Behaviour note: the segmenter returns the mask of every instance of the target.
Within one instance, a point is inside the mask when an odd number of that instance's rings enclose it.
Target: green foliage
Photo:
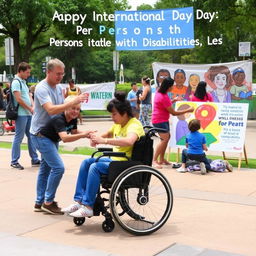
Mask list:
[[[131,83],[126,83],[122,84],[117,84],[116,89],[118,91],[124,91],[127,95],[128,93],[131,89]]]
[[[99,25],[104,25],[108,28],[114,27],[114,23],[109,21],[93,22],[91,16],[93,11],[100,13],[112,13],[116,10],[123,10],[127,8],[127,0],[120,0],[116,1],[110,0],[103,1],[97,0],[13,0],[0,0],[0,23],[2,27],[0,31],[0,45],[3,45],[4,38],[11,36],[15,42],[15,65],[22,60],[29,61],[32,66],[32,74],[41,79],[46,75],[42,73],[41,66],[46,56],[56,57],[62,60],[66,66],[66,76],[63,80],[64,82],[71,77],[71,67],[75,68],[78,83],[90,83],[108,81],[113,81],[115,77],[112,66],[112,52],[114,48],[114,36],[107,33],[99,35],[98,31]],[[197,64],[225,62],[241,60],[238,56],[238,41],[250,41],[252,46],[252,58],[255,59],[256,29],[256,0],[238,0],[234,1],[224,0],[178,0],[174,1],[166,0],[159,0],[153,7],[147,4],[140,5],[137,10],[177,8],[193,6],[195,11],[199,9],[210,12],[218,12],[218,18],[210,22],[204,19],[194,20],[195,28],[195,38],[199,38],[203,45],[192,49],[152,51],[120,51],[120,61],[124,66],[124,77],[126,82],[140,82],[141,77],[145,75],[152,77],[152,62],[185,63]],[[88,35],[77,35],[75,29],[77,24],[73,25],[51,20],[56,9],[59,13],[80,14],[87,14],[86,24],[81,26],[94,28],[90,38],[104,37],[113,42],[112,47],[108,48],[87,48]],[[84,40],[84,47],[49,47],[49,37],[59,39]],[[207,45],[207,38],[223,37],[223,45]],[[0,72],[8,71],[5,65],[4,48],[0,48]],[[254,80],[256,76],[256,68],[254,68]]]
[[[195,29],[195,38],[199,38],[203,45],[202,47],[196,47],[190,51],[185,50],[180,56],[181,51],[169,51],[172,56],[172,59],[176,58],[176,63],[213,63],[234,61],[239,60],[238,53],[238,41],[250,41],[254,46],[256,43],[256,34],[251,32],[256,30],[256,21],[255,17],[256,5],[255,0],[246,1],[240,0],[236,1],[222,0],[208,0],[204,1],[198,0],[176,0],[178,1],[159,0],[154,7],[157,9],[172,8],[194,6],[194,11],[200,9],[206,12],[218,12],[218,18],[216,18],[211,22],[205,19],[194,19]],[[223,37],[223,45],[207,45],[209,36],[209,39]],[[253,52],[253,56],[255,56],[255,52]]]
[[[152,77],[152,64],[155,60],[153,56],[152,57],[152,52],[146,51],[121,51],[120,54],[120,61],[124,66],[124,75],[125,81],[140,82],[142,77],[146,75]]]

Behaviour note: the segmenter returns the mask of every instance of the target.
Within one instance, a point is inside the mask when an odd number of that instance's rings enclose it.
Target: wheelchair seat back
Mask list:
[[[142,164],[150,166],[152,165],[153,153],[153,140],[147,135],[143,136],[139,139],[139,140],[135,142],[132,152],[132,154],[131,159],[134,161],[140,161]]]
[[[146,135],[141,137],[138,141],[136,141],[133,147],[132,153],[131,160],[127,161],[114,161],[110,163],[108,176],[107,178],[107,182],[108,184],[112,184],[119,174],[123,172],[125,170],[133,166],[140,165],[146,165],[150,166],[152,165],[153,153],[153,140],[148,136]],[[138,183],[141,183],[142,177],[138,177],[137,176],[136,180],[128,182],[133,185],[138,186]],[[138,174],[138,176],[142,175]]]

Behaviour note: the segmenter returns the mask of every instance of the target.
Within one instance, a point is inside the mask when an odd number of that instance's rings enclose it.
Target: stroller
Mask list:
[[[15,132],[15,121],[2,121],[2,123],[0,125],[0,136],[3,136],[5,132]]]

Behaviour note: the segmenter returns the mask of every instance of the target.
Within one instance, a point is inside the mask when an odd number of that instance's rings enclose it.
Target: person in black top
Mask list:
[[[58,152],[58,143],[61,139],[64,142],[70,142],[75,141],[81,138],[90,138],[92,134],[97,131],[79,131],[77,128],[77,118],[79,114],[80,110],[80,104],[72,106],[68,109],[62,114],[54,116],[45,126],[40,129],[36,136],[40,141],[40,145],[36,145],[41,154],[41,167],[43,164],[45,168],[49,170],[46,176],[45,172],[43,180],[40,173],[42,169],[40,168],[38,177],[37,188],[37,194],[39,194],[43,197],[45,202],[42,204],[36,203],[34,207],[34,211],[45,211],[52,214],[63,214],[61,210],[53,200],[55,198],[55,194],[65,169],[64,164]],[[65,102],[72,100],[75,97],[69,96],[71,97],[66,98]],[[47,199],[53,203],[49,204]]]
[[[0,110],[5,110],[4,98],[3,89],[3,83],[0,82]]]

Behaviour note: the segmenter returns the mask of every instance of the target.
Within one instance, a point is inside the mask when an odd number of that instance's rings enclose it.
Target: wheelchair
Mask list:
[[[114,152],[109,148],[100,148],[92,154],[92,158],[99,154],[96,161],[103,157],[109,157],[113,156],[122,157],[126,157],[128,161],[111,161],[108,174],[101,176],[101,184],[96,199],[93,210],[94,216],[99,216],[101,213],[105,218],[102,224],[102,228],[105,232],[109,232],[113,231],[116,222],[126,231],[134,235],[148,235],[160,229],[166,222],[171,214],[173,203],[173,195],[171,186],[165,176],[157,170],[151,167],[153,156],[153,136],[157,136],[157,132],[162,131],[164,129],[145,127],[145,135],[135,142],[130,160],[123,152]],[[85,221],[85,217],[74,217],[73,222],[78,226],[82,225]]]

